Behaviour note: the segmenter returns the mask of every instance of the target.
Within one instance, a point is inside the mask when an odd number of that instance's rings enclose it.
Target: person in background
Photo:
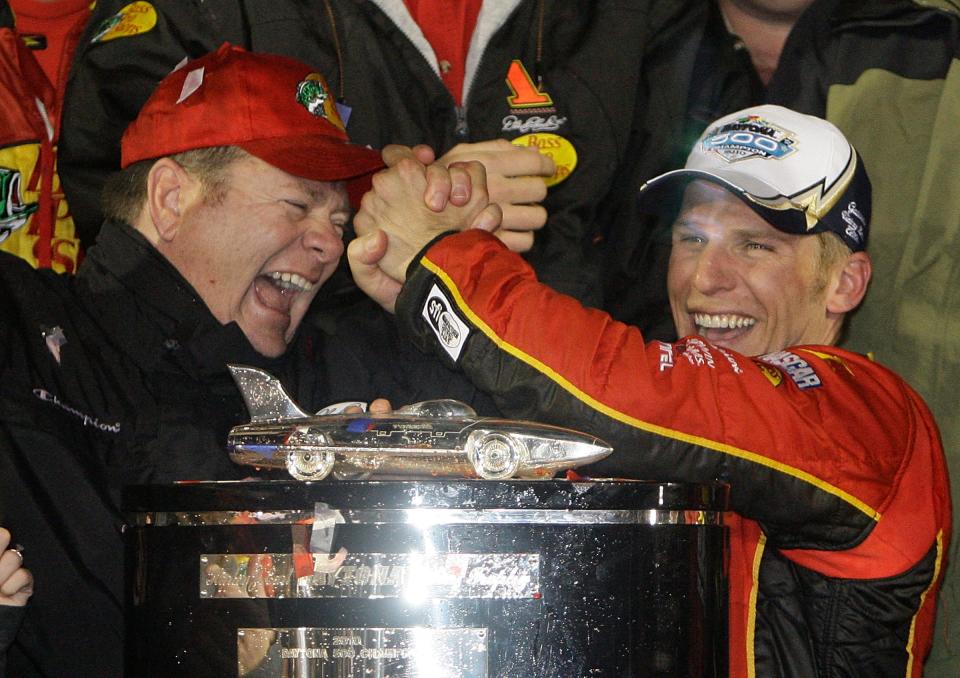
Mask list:
[[[0,96],[4,102],[0,117],[0,250],[18,255],[37,267],[73,273],[82,256],[80,242],[57,174],[57,153],[61,115],[69,68],[77,42],[90,14],[90,0],[9,0],[9,6],[0,7]]]
[[[731,677],[920,676],[931,643],[937,596],[951,534],[951,507],[946,468],[937,428],[922,399],[895,373],[864,356],[835,347],[846,318],[863,300],[872,274],[866,250],[871,214],[871,188],[862,160],[835,125],[773,105],[737,111],[710,124],[690,152],[684,168],[653,178],[641,191],[642,205],[657,211],[683,197],[673,224],[667,287],[680,342],[647,341],[642,333],[541,284],[527,264],[481,230],[449,234],[460,216],[429,213],[420,205],[426,169],[409,156],[377,177],[354,221],[359,235],[347,253],[358,284],[397,316],[403,335],[490,392],[506,415],[559,423],[596,434],[611,442],[616,452],[589,468],[596,476],[730,483],[729,658]],[[459,328],[456,342],[445,341],[432,318],[440,315]]]

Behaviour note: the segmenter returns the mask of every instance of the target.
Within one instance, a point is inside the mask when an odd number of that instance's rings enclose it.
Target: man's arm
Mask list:
[[[478,162],[460,163],[447,167],[437,165],[425,166],[407,149],[388,147],[383,154],[391,169],[373,176],[373,190],[364,195],[360,211],[354,217],[353,224],[358,236],[348,247],[348,259],[355,282],[372,299],[391,312],[405,271],[415,254],[430,240],[447,231],[468,228],[496,231],[502,222],[502,212],[499,205],[489,202],[486,187],[485,167]],[[416,230],[404,228],[406,223],[418,225]]]
[[[421,202],[416,185],[405,198],[402,174],[390,170],[376,188],[388,188],[366,226],[381,225],[390,233],[381,273],[404,283],[396,307],[401,330],[422,348],[464,371],[477,386],[494,395],[501,410],[512,416],[554,422],[594,433],[613,443],[617,452],[594,468],[595,474],[696,482],[719,480],[731,483],[733,509],[762,523],[772,544],[782,548],[852,548],[872,532],[902,481],[899,471],[908,453],[934,460],[938,452],[935,430],[928,414],[895,376],[853,354],[796,349],[770,362],[748,359],[693,338],[674,344],[645,341],[641,333],[540,284],[529,265],[488,235],[477,230],[437,237],[438,231],[411,220],[382,219],[393,210],[405,211],[404,202]],[[889,426],[891,421],[924,423],[923,427]],[[403,256],[391,258],[390,249],[401,243]],[[425,248],[412,261],[408,254],[418,247]]]

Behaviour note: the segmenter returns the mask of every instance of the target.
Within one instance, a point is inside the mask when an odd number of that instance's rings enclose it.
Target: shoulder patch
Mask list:
[[[796,354],[789,351],[781,351],[761,356],[758,359],[782,369],[801,390],[809,388],[820,387],[822,383],[820,377],[809,363]]]
[[[127,5],[100,24],[90,42],[93,44],[105,42],[119,38],[129,37],[148,32],[154,28],[157,22],[157,12],[151,3],[143,1],[138,1]]]
[[[451,357],[454,361],[458,360],[470,331],[469,327],[458,317],[448,299],[435,283],[429,293],[422,309],[422,316],[427,322],[439,341],[442,347]]]

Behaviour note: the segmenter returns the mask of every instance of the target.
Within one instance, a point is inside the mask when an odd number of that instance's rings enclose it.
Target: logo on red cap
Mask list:
[[[302,105],[314,116],[325,118],[339,129],[345,131],[344,125],[332,104],[326,85],[322,77],[317,73],[310,73],[297,86],[296,101]]]

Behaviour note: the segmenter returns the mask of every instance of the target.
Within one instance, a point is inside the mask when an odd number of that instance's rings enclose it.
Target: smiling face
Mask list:
[[[837,339],[842,323],[843,313],[834,311],[833,295],[844,264],[837,262],[824,271],[820,264],[822,247],[818,237],[791,235],[777,230],[726,189],[708,182],[694,181],[686,190],[681,211],[673,226],[672,247],[668,276],[668,293],[678,336],[698,334],[715,344],[748,355],[760,355],[800,344],[831,344]]]
[[[182,190],[182,219],[172,236],[161,240],[156,246],[194,287],[218,321],[224,324],[236,321],[255,349],[264,356],[275,357],[283,354],[319,288],[333,274],[343,250],[342,234],[351,213],[344,184],[306,180],[289,174],[249,155],[229,164],[222,190],[190,198],[186,189]]]

